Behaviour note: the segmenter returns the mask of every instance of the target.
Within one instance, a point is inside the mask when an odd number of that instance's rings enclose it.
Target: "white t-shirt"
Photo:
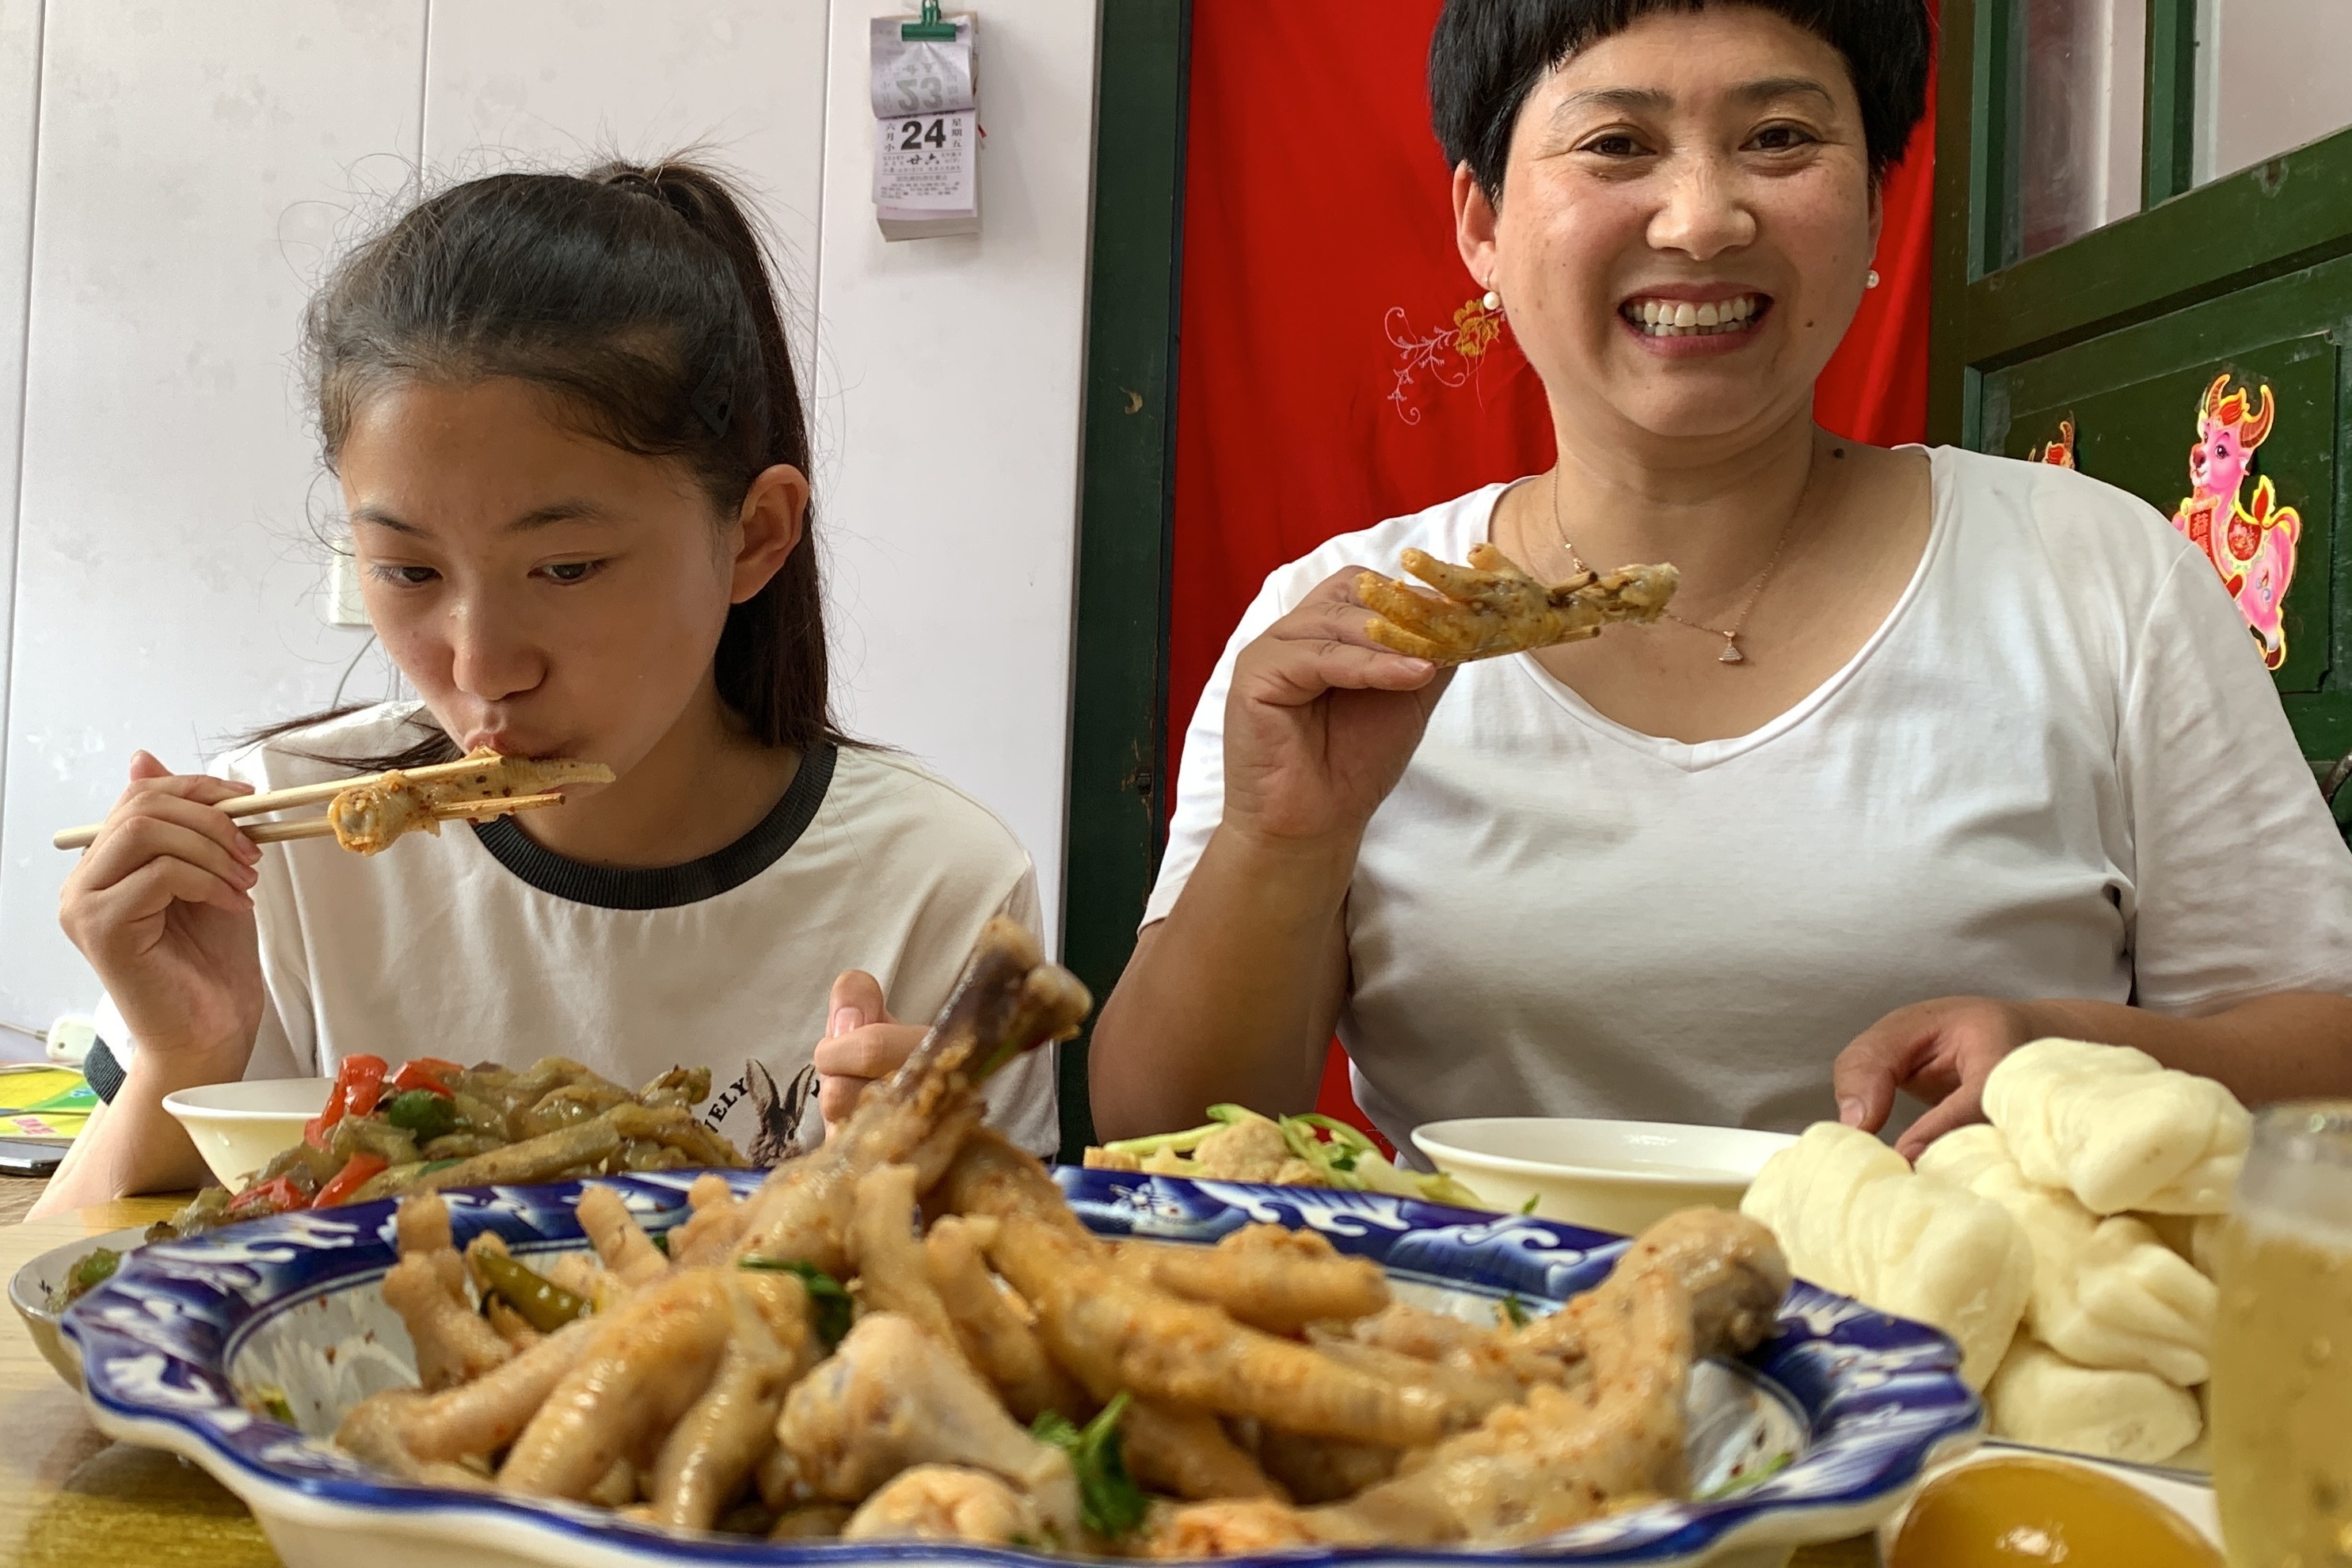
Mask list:
[[[1427,1120],[1501,1113],[1596,1116],[1789,1129],[1834,1114],[1828,1068],[1851,1038],[1895,1007],[1948,994],[2096,999],[2194,1016],[2284,989],[2352,993],[2352,866],[2242,620],[2208,564],[2156,511],[2124,492],[2064,468],[1936,449],[1931,533],[1912,581],[1885,623],[1842,669],[1787,712],[1745,736],[1691,744],[1641,733],[1603,717],[1526,655],[1474,663],[1457,672],[1399,785],[1369,823],[1346,910],[1352,989],[1339,1018],[1359,1101],[1393,1141]],[[1188,731],[1169,844],[1144,922],[1170,912],[1222,814],[1223,716],[1235,652],[1344,564],[1390,569],[1409,545],[1456,562],[1487,534],[1499,485],[1330,542],[1271,575],[1230,641]]]
[[[394,1063],[419,1055],[522,1066],[548,1055],[566,1055],[633,1089],[676,1065],[709,1065],[714,1087],[702,1118],[749,1157],[769,1154],[792,1133],[783,1108],[802,1097],[810,1131],[818,1128],[814,1094],[796,1098],[793,1085],[826,1029],[829,985],[842,970],[872,972],[895,1017],[927,1024],[944,1002],[986,920],[1001,912],[1034,930],[1040,922],[1033,864],[1013,833],[984,806],[893,753],[845,744],[814,750],[769,817],[735,844],[691,864],[660,870],[616,870],[571,862],[531,843],[512,820],[409,835],[378,856],[358,857],[326,838],[265,847],[255,896],[268,1002],[247,1077],[331,1075],[343,1056],[371,1052]],[[383,705],[230,755],[215,771],[267,790],[343,776],[352,770],[290,754],[293,749],[352,758],[395,752],[423,738],[406,703]],[[1059,1143],[1052,1053],[1043,1048],[1003,1068],[988,1088],[992,1121],[1026,1148],[1049,1152]]]

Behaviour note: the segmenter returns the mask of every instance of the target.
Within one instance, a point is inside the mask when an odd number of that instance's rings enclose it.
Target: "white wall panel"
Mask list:
[[[823,167],[826,0],[664,0],[664,4],[581,4],[579,0],[433,0],[426,70],[425,146],[427,167],[436,178],[462,178],[509,168],[572,168],[614,154],[639,161],[693,148],[744,180],[766,217],[793,301],[795,346],[805,363],[814,312],[814,272]]]
[[[41,110],[5,807],[0,822],[0,1016],[44,1025],[57,1010],[90,1004],[95,983],[55,926],[55,899],[68,859],[47,845],[54,827],[96,816],[118,791],[130,752],[142,745],[183,766],[241,727],[323,705],[362,634],[323,626],[315,603],[321,573],[307,522],[316,465],[292,366],[299,310],[335,240],[378,216],[418,155],[425,0],[74,1],[48,5],[42,46]]]
[[[1090,197],[1096,16],[1095,0],[996,0],[979,5],[982,232],[980,236],[884,242],[870,203],[874,125],[867,99],[868,18],[913,9],[888,0],[834,0],[820,272],[820,387],[833,409],[837,478],[824,501],[845,706],[854,729],[908,749],[1002,814],[1036,857],[1050,942],[1058,931]]]
[[[34,162],[37,123],[39,54],[43,8],[41,0],[0,0],[0,589],[13,582],[26,333],[34,199]],[[5,733],[5,672],[13,596],[0,590],[0,736]],[[0,778],[0,801],[5,801],[5,778]]]

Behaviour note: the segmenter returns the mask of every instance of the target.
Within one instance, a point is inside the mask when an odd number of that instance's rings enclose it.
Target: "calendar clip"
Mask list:
[[[958,35],[954,24],[941,20],[940,0],[922,0],[919,20],[901,24],[900,36],[903,41],[930,41],[953,42]]]

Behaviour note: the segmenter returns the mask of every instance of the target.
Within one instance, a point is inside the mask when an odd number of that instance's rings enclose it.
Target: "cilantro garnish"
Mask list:
[[[1035,1438],[1066,1451],[1079,1488],[1081,1522],[1097,1534],[1115,1541],[1132,1532],[1142,1523],[1146,1510],[1146,1496],[1126,1469],[1118,1423],[1130,1401],[1123,1391],[1081,1430],[1056,1411],[1039,1414],[1030,1429]]]

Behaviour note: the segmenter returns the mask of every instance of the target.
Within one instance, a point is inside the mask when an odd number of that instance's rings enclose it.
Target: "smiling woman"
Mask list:
[[[125,792],[65,889],[62,922],[107,985],[103,1033],[128,1071],[44,1198],[49,1210],[195,1181],[202,1167],[160,1101],[172,1089],[230,1078],[332,1073],[345,1057],[450,1057],[515,1065],[562,1055],[625,1083],[707,1065],[719,1089],[703,1120],[766,1161],[838,1118],[908,1050],[945,996],[982,926],[995,914],[1037,924],[1034,868],[1017,841],[985,808],[885,750],[853,743],[833,724],[803,413],[761,244],[725,182],[703,167],[677,163],[478,179],[433,196],[353,252],[310,306],[306,333],[323,457],[341,484],[371,625],[418,698],[280,724],[206,776],[173,776],[142,752]],[[573,789],[563,805],[402,842],[367,859],[321,841],[260,849],[220,807],[237,795],[448,758],[475,748],[607,763],[615,782]],[[1056,1137],[1049,1063],[1028,1061],[991,1083],[992,1106],[1019,1142],[1047,1148]]]
[[[1933,33],[1924,0],[1448,0],[1429,49],[1430,102],[1450,162],[1458,254],[1544,384],[1559,458],[1552,469],[1348,534],[1272,574],[1228,645],[1189,727],[1167,850],[1135,955],[1094,1032],[1090,1063],[1097,1129],[1111,1138],[1192,1123],[1204,1103],[1306,1110],[1335,1025],[1352,1058],[1356,1099],[1399,1146],[1420,1122],[1504,1112],[1796,1129],[1820,1117],[1902,1131],[1906,1152],[1977,1114],[1979,1086],[2007,1050],[2043,1034],[2131,1044],[2256,1100],[2352,1090],[2352,868],[2230,601],[2160,515],[2075,472],[1948,450],[1874,449],[1816,427],[1812,388],[1873,280],[1882,182],[1922,112]],[[1445,670],[1382,645],[1360,589],[1425,557],[1461,563],[1488,546],[1547,584],[1628,563],[1672,563],[1681,585],[1654,621]],[[2210,800],[2230,800],[2233,831],[2211,832]]]

